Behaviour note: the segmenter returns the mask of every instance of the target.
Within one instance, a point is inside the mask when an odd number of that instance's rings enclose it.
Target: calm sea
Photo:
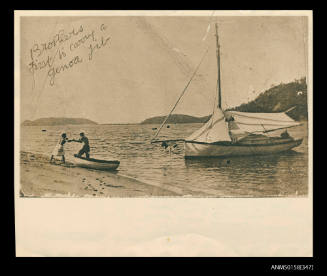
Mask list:
[[[21,128],[21,150],[50,155],[62,132],[66,132],[69,138],[77,138],[81,131],[85,132],[90,141],[91,151],[91,157],[110,160],[117,159],[121,162],[118,174],[129,176],[145,182],[178,192],[186,196],[190,195],[197,196],[235,196],[239,197],[282,196],[302,196],[308,194],[308,146],[307,123],[288,130],[293,137],[304,137],[303,143],[293,151],[269,156],[237,157],[232,158],[199,160],[184,160],[184,154],[183,143],[178,143],[176,148],[171,153],[163,148],[158,144],[150,144],[151,139],[155,132],[158,125],[94,125],[82,126],[78,125],[62,126],[26,126]],[[173,124],[168,128],[164,128],[161,134],[161,138],[184,138],[200,127],[202,124]],[[73,153],[77,152],[82,145],[78,143],[67,143],[65,147],[66,159],[69,160]],[[45,133],[42,129],[46,129]]]

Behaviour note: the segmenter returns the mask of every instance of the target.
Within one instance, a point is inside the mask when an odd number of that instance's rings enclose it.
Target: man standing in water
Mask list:
[[[86,158],[89,159],[90,156],[89,155],[90,149],[89,145],[89,141],[88,139],[82,131],[80,134],[80,138],[81,139],[77,140],[74,139],[69,141],[72,141],[82,143],[83,143],[83,147],[81,149],[78,153],[77,156],[80,157],[85,153]]]

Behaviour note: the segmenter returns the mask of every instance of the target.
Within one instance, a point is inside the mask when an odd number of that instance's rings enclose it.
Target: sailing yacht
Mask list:
[[[208,157],[222,157],[237,156],[258,155],[273,154],[289,150],[300,145],[303,139],[295,139],[288,134],[287,130],[283,132],[280,136],[271,136],[266,133],[278,130],[285,129],[301,125],[286,114],[289,110],[278,113],[253,113],[222,110],[221,103],[220,60],[220,49],[218,33],[218,26],[216,22],[215,28],[216,32],[216,43],[217,69],[218,76],[217,79],[218,104],[214,109],[208,122],[185,139],[182,139],[184,146],[185,158]],[[172,110],[164,121],[156,134],[157,135],[173,110]],[[167,140],[167,142],[176,141],[181,141],[181,139],[176,140]],[[174,107],[175,108],[181,97],[180,97]],[[164,142],[162,141],[152,141],[155,142]]]
[[[271,154],[289,150],[301,144],[303,139],[295,139],[285,132],[279,137],[273,137],[264,135],[264,133],[280,129],[292,127],[299,125],[299,123],[295,122],[284,113],[250,113],[230,111],[223,112],[218,106],[212,117],[203,127],[196,131],[184,141],[185,147],[185,158],[200,157],[220,157],[252,155],[258,155]]]

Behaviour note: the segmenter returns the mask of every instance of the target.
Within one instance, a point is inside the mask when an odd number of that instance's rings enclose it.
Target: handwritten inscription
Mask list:
[[[94,45],[90,44],[89,47],[90,52],[89,53],[89,60],[92,60],[94,52],[95,52],[104,47],[105,47],[110,39],[110,37],[106,38],[101,37],[101,42],[99,43],[95,43]]]
[[[109,47],[111,37],[106,34],[107,28],[106,24],[101,24],[98,28],[88,31],[81,25],[77,28],[73,28],[67,31],[63,29],[58,31],[49,41],[34,44],[29,51],[30,53],[29,71],[33,74],[33,78],[39,72],[46,70],[47,78],[49,78],[49,84],[53,86],[57,77],[62,74],[72,69],[82,63],[87,61],[89,62],[93,60],[94,55],[102,49]]]

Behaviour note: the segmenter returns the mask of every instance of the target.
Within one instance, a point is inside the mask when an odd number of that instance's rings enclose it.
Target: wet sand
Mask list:
[[[102,171],[79,168],[68,162],[62,164],[58,159],[54,164],[50,164],[48,156],[26,152],[21,152],[20,159],[20,184],[21,182],[20,193],[20,197],[72,197],[136,197],[159,196],[176,196],[180,195],[175,192],[142,182],[135,179],[119,175],[115,172]]]

